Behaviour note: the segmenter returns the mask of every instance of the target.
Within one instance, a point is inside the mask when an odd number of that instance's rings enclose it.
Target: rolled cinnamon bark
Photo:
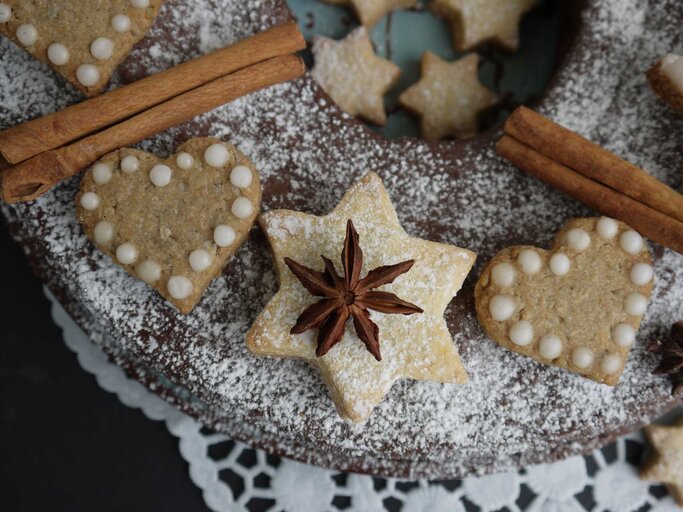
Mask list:
[[[121,121],[190,90],[251,65],[273,58],[294,53],[306,47],[305,41],[294,21],[272,28],[195,59],[114,90],[98,97],[92,98],[62,110],[8,129],[0,133],[0,155],[11,164],[16,164],[41,153],[59,147]]]

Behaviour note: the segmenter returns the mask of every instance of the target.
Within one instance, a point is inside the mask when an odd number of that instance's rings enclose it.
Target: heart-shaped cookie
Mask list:
[[[110,153],[87,170],[82,179],[80,191],[76,199],[78,216],[89,239],[131,274],[145,281],[182,312],[190,313],[213,278],[217,277],[226,263],[246,238],[260,209],[261,193],[258,173],[249,159],[230,144],[211,138],[194,138],[182,145],[176,154],[164,160],[142,151],[126,148]]]
[[[645,310],[653,285],[653,272],[651,256],[642,237],[623,223],[606,217],[573,219],[558,233],[549,251],[527,246],[510,247],[501,251],[487,264],[475,287],[475,301],[478,318],[488,336],[506,348],[533,358],[539,362],[564,368],[608,385],[615,385],[619,379]]]
[[[46,63],[89,96],[99,93],[107,83],[113,71],[136,43],[144,37],[151,25],[161,5],[163,0],[90,0],[86,2],[74,0],[1,0],[0,5],[0,32],[38,59]]]

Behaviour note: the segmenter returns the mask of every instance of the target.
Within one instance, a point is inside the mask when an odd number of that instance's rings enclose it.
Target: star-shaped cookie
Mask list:
[[[449,136],[464,138],[472,136],[478,131],[478,119],[481,112],[498,102],[498,97],[479,82],[478,75],[479,58],[477,54],[470,54],[454,62],[447,62],[431,52],[425,52],[421,62],[421,79],[400,95],[399,103],[420,117],[422,136],[426,139],[439,139]]]
[[[341,108],[353,116],[359,116],[379,125],[385,124],[386,120],[383,99],[384,94],[397,82],[401,69],[393,63],[377,56],[374,52],[371,41],[364,27],[359,27],[342,40],[337,41],[324,37],[315,37],[313,48],[315,65],[312,71],[312,76]]]
[[[410,237],[401,227],[387,192],[376,173],[370,173],[349,190],[331,213],[321,217],[288,210],[274,210],[261,215],[259,221],[270,243],[281,287],[256,320],[247,335],[247,347],[258,355],[300,358],[318,368],[342,417],[355,421],[364,421],[390,389],[394,381],[400,378],[462,383],[467,382],[467,376],[443,316],[446,307],[460,288],[476,257],[470,250]],[[378,327],[382,361],[377,361],[357,335],[352,322],[347,322],[342,338],[322,357],[316,357],[316,330],[309,330],[299,334],[289,334],[302,312],[318,300],[301,283],[284,262],[288,258],[318,271],[324,271],[322,255],[334,261],[340,274],[339,256],[343,248],[349,219],[354,223],[363,253],[363,264],[359,276],[366,276],[369,270],[414,259],[413,267],[377,291],[390,292],[422,309],[421,313],[408,315],[371,312],[371,319]]]
[[[405,9],[413,7],[417,4],[417,0],[323,0],[327,3],[337,5],[348,5],[352,6],[361,22],[365,27],[370,28],[376,24],[380,19],[392,11],[400,9]]]
[[[454,45],[458,51],[466,51],[486,42],[491,41],[510,51],[515,51],[519,45],[518,26],[522,16],[536,4],[538,0],[434,0],[430,5],[433,11],[447,19],[452,26]]]
[[[683,416],[672,426],[657,425],[650,425],[644,429],[645,435],[651,447],[652,452],[650,458],[646,461],[641,470],[641,479],[649,481],[656,481],[664,483],[679,506],[683,506]]]

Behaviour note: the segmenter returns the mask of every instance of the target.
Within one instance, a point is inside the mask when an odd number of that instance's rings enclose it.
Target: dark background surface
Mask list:
[[[123,406],[116,396],[101,389],[93,376],[82,370],[75,356],[62,341],[61,332],[51,320],[49,302],[43,295],[41,283],[34,277],[20,248],[12,240],[4,223],[0,221],[0,357],[0,511],[176,511],[207,511],[201,492],[189,479],[187,465],[179,453],[177,439],[168,432],[163,422],[150,421],[140,411]]]

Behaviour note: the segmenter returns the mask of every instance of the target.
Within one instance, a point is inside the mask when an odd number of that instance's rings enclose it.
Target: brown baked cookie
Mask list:
[[[417,5],[417,0],[322,0],[326,3],[336,5],[352,6],[361,22],[365,27],[370,28],[374,26],[382,17],[395,10],[411,8]]]
[[[84,2],[69,0],[3,0],[0,4],[0,32],[21,47],[62,75],[84,93],[89,96],[98,94],[106,85],[113,71],[137,42],[143,38],[152,24],[163,0],[91,0]]]
[[[548,251],[534,247],[517,246],[504,249],[487,264],[475,287],[475,302],[478,318],[488,336],[504,347],[528,356],[542,363],[557,366],[609,385],[615,385],[618,381],[646,308],[653,285],[653,272],[651,256],[642,237],[623,223],[606,217],[573,219],[559,232]]]
[[[683,114],[683,57],[675,54],[667,54],[651,67],[647,74],[648,80],[652,89],[661,99]]]
[[[644,429],[645,436],[650,446],[651,453],[641,469],[640,475],[642,480],[663,482],[678,505],[683,507],[683,464],[680,463],[683,459],[683,417],[679,417],[674,425],[650,425]]]
[[[164,160],[143,151],[126,148],[112,152],[91,167],[84,175],[76,201],[78,217],[89,239],[132,275],[146,282],[185,314],[192,310],[211,281],[221,273],[222,268],[246,238],[260,209],[261,193],[258,173],[251,161],[232,145],[213,138],[194,138],[182,145],[176,154]]]

